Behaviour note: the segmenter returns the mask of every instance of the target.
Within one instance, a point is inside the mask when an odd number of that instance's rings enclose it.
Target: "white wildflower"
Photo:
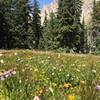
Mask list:
[[[0,61],[3,65],[4,61],[2,58]]]
[[[16,57],[17,53],[17,52],[15,52],[14,54]]]
[[[0,58],[3,54],[0,53]]]
[[[96,73],[96,70],[92,70],[93,73]]]
[[[33,100],[40,100],[38,96],[35,96]]]
[[[20,79],[19,81],[20,85],[22,82]]]
[[[54,73],[51,74],[54,75]]]

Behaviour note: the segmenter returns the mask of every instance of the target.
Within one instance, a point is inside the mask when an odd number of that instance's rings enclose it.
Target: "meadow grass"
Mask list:
[[[60,53],[46,52],[30,50],[8,50],[2,51],[4,50],[0,51],[0,75],[5,72],[11,69],[15,69],[16,73],[16,74],[8,76],[2,77],[4,78],[0,80],[0,100],[34,100],[34,97],[37,96],[42,100],[100,100],[100,95],[99,97],[100,91],[99,87],[100,83],[100,56],[91,55],[91,54],[86,55],[80,54],[72,54]]]

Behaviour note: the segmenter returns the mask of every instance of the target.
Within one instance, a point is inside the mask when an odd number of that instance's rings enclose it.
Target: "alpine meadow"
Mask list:
[[[51,4],[48,0],[0,0],[0,100],[100,100],[100,0],[51,0]]]

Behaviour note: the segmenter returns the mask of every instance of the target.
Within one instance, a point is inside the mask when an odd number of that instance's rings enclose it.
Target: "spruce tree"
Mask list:
[[[28,32],[27,33],[28,29],[28,17],[27,4],[27,0],[17,0],[15,3],[15,7],[13,12],[14,16],[13,17],[13,24],[12,28],[13,26],[12,32],[12,36],[13,48],[28,48],[27,40]]]
[[[92,49],[98,49],[100,52],[100,43],[99,45],[100,41],[100,1],[98,1],[94,0],[93,10],[92,23],[93,27],[92,25],[92,31],[93,41],[94,45],[93,43],[94,47],[97,47]]]
[[[41,35],[41,23],[40,12],[38,2],[37,0],[34,0],[33,11],[33,18],[32,25],[33,33],[33,37],[36,37],[34,39],[35,45],[34,43],[35,46],[33,47],[38,48],[39,42]]]
[[[45,11],[45,18],[43,26],[43,42],[44,40],[43,45],[45,50],[55,50],[59,48],[59,40],[58,27],[56,26],[59,26],[57,22],[56,16],[55,13],[51,12],[49,18],[50,19],[47,19],[47,15]]]
[[[40,47],[38,48],[44,50],[46,47],[46,42],[45,41],[46,39],[45,34],[47,33],[46,29],[47,31],[48,24],[47,13],[45,9],[45,15],[43,24],[42,29],[42,33],[39,43],[38,47]]]
[[[8,48],[9,38],[10,33],[9,28],[10,28],[9,21],[10,5],[10,0],[7,0],[3,1],[5,0],[0,0],[0,48],[7,49]]]
[[[93,33],[94,37],[97,36],[100,31],[100,1],[98,1],[94,0],[93,14],[93,18],[92,16],[93,20],[92,18],[93,28]]]
[[[59,31],[62,37],[61,43],[61,47],[66,48],[68,47],[69,49],[73,49],[77,52],[79,52],[79,51],[81,47],[81,43],[80,40],[81,42],[80,36],[82,35],[80,35],[82,31],[80,22],[81,8],[82,4],[81,0],[58,0],[58,10],[57,15],[59,20],[59,24],[61,28],[60,27]]]

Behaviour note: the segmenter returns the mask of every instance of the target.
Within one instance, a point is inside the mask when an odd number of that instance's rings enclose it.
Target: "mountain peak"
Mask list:
[[[84,16],[85,23],[88,24],[91,19],[92,10],[93,6],[93,0],[83,0],[82,12],[81,16],[80,20],[81,18],[81,23],[83,19]],[[57,11],[58,5],[57,1],[59,0],[53,0],[53,2],[47,5],[44,5],[44,6],[41,11],[41,22],[43,25],[45,14],[45,10],[47,13],[47,17],[49,18],[50,13],[53,12],[55,13]]]

